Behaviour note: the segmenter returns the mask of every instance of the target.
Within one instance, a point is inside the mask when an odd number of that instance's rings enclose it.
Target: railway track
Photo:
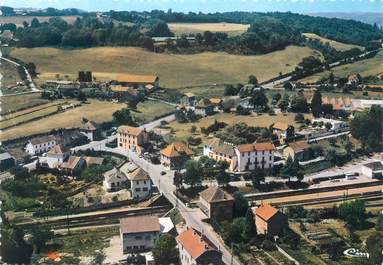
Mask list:
[[[94,213],[86,215],[79,215],[81,216],[72,215],[55,217],[51,219],[41,219],[24,222],[16,223],[16,225],[25,228],[30,228],[36,226],[48,226],[52,229],[57,229],[71,227],[77,227],[97,225],[110,224],[115,224],[119,223],[119,219],[130,216],[145,215],[161,215],[166,213],[170,208],[169,206],[153,206],[155,207],[150,207],[130,209],[120,210],[98,213]]]
[[[365,204],[366,208],[368,208],[383,207],[383,195],[377,193],[377,194],[364,195],[350,196],[346,197],[342,196],[334,197],[320,200],[312,201],[313,200],[307,201],[292,201],[288,202],[288,201],[281,203],[273,203],[273,205],[280,206],[313,206],[327,205],[333,203],[338,203],[349,200],[358,199],[362,199],[367,203]],[[377,201],[375,200],[379,200],[379,202],[373,203],[373,201]]]

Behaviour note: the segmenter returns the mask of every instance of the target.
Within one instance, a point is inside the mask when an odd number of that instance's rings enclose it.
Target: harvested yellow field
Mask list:
[[[356,45],[343,43],[332,40],[325,38],[313,33],[303,33],[302,35],[306,36],[305,37],[313,39],[317,39],[324,43],[328,42],[330,46],[339,51],[344,51],[349,50],[354,48],[358,48],[362,50],[364,50],[364,48],[360,46]]]
[[[88,104],[84,104],[80,107],[74,108],[58,114],[52,115],[42,119],[26,123],[19,126],[4,130],[0,135],[0,140],[14,139],[22,136],[26,136],[41,133],[48,132],[53,129],[64,128],[72,128],[81,126],[83,116],[99,123],[112,120],[112,114],[119,109],[126,107],[126,104],[120,103],[114,103],[103,101],[90,100]]]
[[[189,35],[187,34],[203,33],[204,31],[219,32],[224,32],[231,36],[238,35],[242,34],[248,29],[250,25],[248,24],[224,23],[168,23],[170,30],[178,36],[184,34]]]
[[[17,25],[18,26],[23,26],[23,22],[26,21],[29,25],[34,17],[35,16],[12,16],[6,17],[8,16],[0,16],[0,24],[11,23],[13,23]],[[60,16],[60,18],[71,24],[74,23],[77,17],[78,16]],[[46,22],[51,18],[53,17],[49,16],[37,16],[39,17],[35,17],[41,22]]]
[[[169,88],[176,88],[188,86],[246,82],[249,75],[254,74],[262,81],[293,70],[303,57],[318,54],[306,47],[290,46],[283,50],[263,55],[253,56],[233,55],[221,52],[207,52],[196,54],[178,54],[154,53],[140,48],[130,47],[100,47],[84,49],[31,48],[17,48],[12,51],[11,55],[27,62],[34,62],[40,75],[38,82],[53,78],[58,74],[63,78],[66,74],[70,78],[77,78],[78,70],[90,70],[98,80],[109,80],[122,73],[141,74],[157,74],[160,78],[160,85]]]

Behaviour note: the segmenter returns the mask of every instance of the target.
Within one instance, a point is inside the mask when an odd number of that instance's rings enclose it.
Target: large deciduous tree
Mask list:
[[[311,101],[311,110],[314,117],[319,117],[321,115],[322,111],[322,96],[319,90],[316,90],[313,95],[313,97]]]
[[[178,251],[176,248],[177,243],[173,236],[172,236],[168,234],[164,234],[159,237],[155,242],[155,244],[152,251],[155,262],[159,265],[163,265],[176,264],[178,261]]]
[[[361,142],[363,146],[368,148],[373,151],[377,150],[381,150],[382,146],[383,121],[383,110],[380,106],[374,105],[369,110],[365,110],[364,112],[356,114],[354,118],[350,123],[351,130],[351,134]]]
[[[184,183],[191,186],[192,188],[197,185],[201,183],[202,177],[202,169],[197,161],[193,160],[190,160],[185,163],[185,168],[186,170],[184,174],[183,179]]]

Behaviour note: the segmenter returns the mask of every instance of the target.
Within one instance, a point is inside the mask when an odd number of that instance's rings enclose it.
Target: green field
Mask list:
[[[138,123],[143,124],[151,121],[170,113],[174,111],[175,109],[174,107],[167,104],[161,103],[162,102],[148,100],[143,102],[139,103],[136,110],[134,112],[132,109],[131,113]]]
[[[383,58],[383,51],[381,51],[373,58],[372,58],[355,62],[355,63],[339,66],[332,69],[336,77],[346,77],[351,74],[358,73],[363,77],[370,76],[377,76],[383,74],[383,64],[382,66]],[[307,77],[299,81],[309,83],[318,81],[321,77],[325,76],[329,76],[330,72],[329,71],[325,71],[320,73]]]
[[[18,124],[27,122],[36,119],[40,117],[43,117],[53,113],[57,112],[58,108],[58,106],[50,106],[45,108],[44,108],[30,113],[13,118],[1,121],[0,122],[0,129],[8,128],[9,127],[18,125]]]
[[[5,114],[9,112],[13,112],[21,109],[28,108],[41,104],[43,104],[49,102],[48,100],[44,99],[41,98],[41,94],[39,93],[31,93],[27,94],[10,96],[5,96],[0,98],[1,104],[1,114]]]
[[[313,33],[305,33],[301,34],[308,38],[314,39],[318,39],[319,40],[324,44],[327,42],[328,42],[330,46],[339,51],[344,51],[349,50],[354,48],[358,48],[362,50],[364,50],[364,48],[360,46],[356,45],[343,43],[328,39],[317,35]]]
[[[171,88],[179,88],[189,86],[203,86],[215,84],[234,83],[245,83],[249,75],[254,74],[258,77],[258,80],[263,81],[293,70],[303,57],[318,54],[306,47],[290,46],[283,50],[263,55],[253,56],[234,55],[221,52],[207,52],[195,54],[178,54],[154,53],[140,48],[128,47],[101,47],[85,49],[28,48],[17,48],[12,51],[11,55],[24,61],[35,63],[40,74],[39,79],[35,79],[39,84],[45,80],[55,78],[58,73],[62,77],[66,75],[70,78],[75,79],[79,70],[92,70],[97,80],[111,80],[121,73],[142,74],[155,74],[159,76],[161,86]]]
[[[0,60],[0,73],[2,76],[1,83],[1,87],[3,91],[6,90],[5,88],[11,85],[16,85],[18,81],[19,83],[21,80],[21,79],[18,73],[17,67],[14,65],[6,61],[2,60]]]

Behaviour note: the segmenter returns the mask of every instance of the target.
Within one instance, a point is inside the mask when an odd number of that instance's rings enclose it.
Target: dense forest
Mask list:
[[[326,38],[342,42],[366,46],[372,41],[382,39],[383,35],[382,30],[375,25],[371,25],[356,21],[343,19],[319,17],[297,14],[289,12],[271,12],[267,13],[251,12],[237,12],[211,13],[207,14],[190,12],[186,14],[185,13],[173,12],[170,10],[167,12],[156,10],[152,10],[154,11],[141,13],[124,11],[119,12],[111,11],[107,13],[113,18],[122,21],[136,22],[148,17],[160,19],[166,22],[183,22],[194,23],[211,22],[209,23],[218,22],[236,23],[247,24],[252,24],[256,20],[269,20],[272,18],[280,22],[281,24],[288,25],[296,31],[314,33]]]
[[[359,55],[362,51],[339,52],[327,45],[313,40],[306,40],[301,33],[306,32],[311,32],[330,39],[361,45],[370,49],[378,48],[383,38],[383,31],[378,27],[350,20],[322,18],[290,13],[280,13],[232,12],[207,14],[190,12],[186,14],[170,11],[166,12],[157,10],[149,12],[119,11],[111,11],[104,13],[101,18],[94,13],[82,13],[73,24],[69,24],[60,18],[59,14],[80,14],[79,10],[74,9],[58,10],[50,8],[44,11],[34,11],[37,17],[29,24],[25,22],[23,27],[17,27],[13,24],[4,24],[0,26],[0,30],[8,29],[14,32],[17,41],[15,45],[23,47],[58,46],[80,47],[113,45],[126,46],[139,46],[152,50],[154,46],[152,37],[170,37],[175,35],[169,30],[167,22],[229,22],[250,24],[249,29],[239,36],[230,37],[224,33],[215,33],[207,31],[202,34],[194,34],[195,41],[191,42],[184,36],[173,43],[169,43],[157,51],[169,51],[183,53],[192,53],[204,51],[222,51],[240,54],[260,54],[282,49],[289,45],[305,45],[318,50],[324,54],[326,61],[330,63],[351,55]],[[42,14],[49,14],[53,16],[49,21],[40,23],[37,16]],[[11,16],[12,10],[2,8],[7,14]]]
[[[150,49],[154,48],[151,37],[156,36],[167,36],[172,35],[166,23],[158,20],[149,20],[143,24],[128,26],[121,24],[115,24],[110,21],[104,22],[95,17],[85,16],[77,18],[73,25],[68,23],[59,17],[53,17],[47,22],[40,23],[38,18],[34,18],[30,24],[24,22],[24,27],[18,27],[15,31],[15,36],[18,40],[16,46],[27,47],[54,46],[58,45],[74,47],[101,46],[109,45],[130,46],[139,46]],[[0,27],[9,29],[13,28],[12,24],[4,24]]]

